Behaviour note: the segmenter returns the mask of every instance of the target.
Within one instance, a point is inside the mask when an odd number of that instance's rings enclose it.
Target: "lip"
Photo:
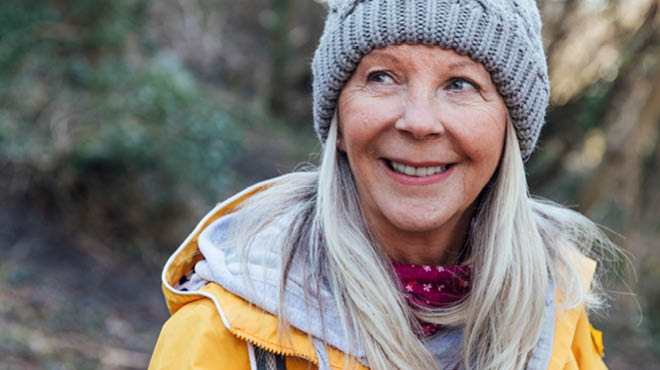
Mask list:
[[[404,159],[394,158],[383,158],[383,160],[388,161],[388,160],[407,165],[414,167],[423,167],[442,166],[449,165],[452,163],[436,162],[429,162],[431,161],[423,162],[415,162]]]
[[[389,159],[381,159],[380,162],[388,175],[395,181],[404,185],[421,186],[434,184],[444,180],[453,172],[454,164],[445,164],[438,162],[413,162],[395,159],[391,159],[393,161],[417,167],[440,166],[449,165],[450,167],[443,172],[428,176],[420,177],[410,176],[395,172],[389,168],[387,162]]]

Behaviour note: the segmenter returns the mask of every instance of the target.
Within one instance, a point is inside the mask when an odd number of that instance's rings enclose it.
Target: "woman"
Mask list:
[[[163,272],[163,287],[172,316],[163,328],[149,368],[154,369],[305,369],[311,365],[318,368],[427,369],[603,369],[601,335],[589,325],[585,307],[597,305],[598,297],[592,277],[596,263],[584,256],[614,249],[591,222],[576,212],[528,197],[523,162],[531,155],[543,123],[549,95],[547,68],[541,42],[541,21],[534,0],[334,0],[313,63],[315,128],[325,148],[319,168],[291,174],[253,186],[212,210],[168,261]]]

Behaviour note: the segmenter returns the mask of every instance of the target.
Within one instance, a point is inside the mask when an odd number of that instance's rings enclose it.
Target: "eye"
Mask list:
[[[459,91],[478,90],[477,85],[468,80],[463,78],[454,78],[449,82],[448,87],[450,90]]]
[[[388,74],[386,72],[380,71],[370,72],[367,78],[368,82],[383,83],[394,83],[394,79]]]

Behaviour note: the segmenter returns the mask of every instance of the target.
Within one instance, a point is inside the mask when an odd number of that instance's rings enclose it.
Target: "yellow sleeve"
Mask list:
[[[213,302],[207,299],[201,299],[187,304],[180,309],[164,324],[154,350],[149,366],[149,370],[177,370],[190,369],[199,370],[222,369],[233,370],[250,369],[249,357],[246,342],[237,338],[226,329],[222,322]]]
[[[583,310],[578,320],[571,348],[574,359],[578,369],[599,370],[607,368],[602,359],[604,355],[602,341],[602,333],[593,328],[589,322],[586,312]]]

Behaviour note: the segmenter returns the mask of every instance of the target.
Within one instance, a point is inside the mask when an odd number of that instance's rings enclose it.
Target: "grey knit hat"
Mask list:
[[[546,62],[541,35],[542,23],[535,0],[333,0],[331,4],[324,30],[312,62],[313,82],[313,104],[315,129],[321,141],[325,142],[340,92],[355,70],[361,58],[375,49],[404,43],[411,44],[436,45],[468,56],[485,67],[504,100],[517,131],[523,160],[528,159],[534,148],[544,121],[550,93]]]

